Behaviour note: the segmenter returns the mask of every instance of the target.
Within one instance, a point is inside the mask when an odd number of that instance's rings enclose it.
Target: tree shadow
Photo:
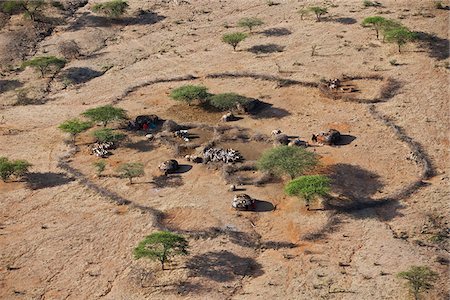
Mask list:
[[[35,172],[33,173],[29,173],[26,175],[27,185],[30,189],[35,190],[54,187],[64,185],[75,180],[64,173],[44,172],[46,173]]]
[[[444,60],[450,57],[449,49],[450,43],[448,39],[438,37],[437,35],[418,31],[420,32],[416,32],[418,41],[419,41],[420,47],[428,50],[428,55],[432,58],[439,60]]]
[[[252,118],[257,119],[269,119],[271,118],[280,119],[290,115],[292,114],[285,109],[273,107],[273,104],[268,103],[260,101],[260,102],[256,108],[252,110],[250,114],[251,114]]]
[[[289,29],[285,28],[272,28],[262,31],[261,33],[267,37],[274,36],[278,36],[276,37],[283,36],[284,36],[292,34],[292,33]]]
[[[111,18],[104,16],[93,15],[89,12],[85,12],[80,15],[74,23],[70,24],[68,31],[76,31],[81,29],[85,27],[110,27],[116,25],[128,26],[129,25],[151,25],[161,21],[165,19],[166,17],[150,11],[142,11],[140,14],[134,17]]]
[[[17,80],[0,80],[0,93],[2,93],[19,88],[23,86],[23,85],[24,84]]]
[[[97,77],[101,76],[105,73],[103,72],[98,71],[85,67],[74,67],[63,70],[60,75],[60,78],[64,78],[68,79],[71,83],[78,84],[85,83]]]
[[[184,181],[180,175],[175,175],[171,174],[173,175],[162,175],[153,177],[151,184],[156,188],[173,188],[178,187],[184,185]]]
[[[130,143],[126,144],[126,147],[132,149],[136,150],[140,152],[146,152],[150,151],[154,149],[153,145],[147,140],[142,140],[134,143]]]
[[[255,200],[255,209],[252,211],[259,212],[266,212],[273,211],[275,208],[273,204],[267,201],[259,200]]]
[[[229,251],[224,250],[220,251],[210,251],[204,254],[196,255],[189,259],[186,265],[190,272],[190,276],[199,277],[203,277],[218,282],[227,282],[235,280],[245,276],[256,277],[263,275],[262,265],[258,263],[255,259],[248,257],[241,257]]]
[[[328,21],[334,22],[346,25],[349,25],[357,23],[357,20],[353,18],[347,17],[344,17],[340,18],[329,18]]]
[[[275,44],[263,44],[261,45],[255,45],[250,48],[247,49],[247,51],[255,54],[268,54],[272,53],[283,52],[285,47],[286,46],[283,46]]]
[[[338,146],[342,146],[351,144],[356,138],[355,136],[351,135],[349,135],[341,134],[340,140],[339,141],[334,143],[334,145]]]

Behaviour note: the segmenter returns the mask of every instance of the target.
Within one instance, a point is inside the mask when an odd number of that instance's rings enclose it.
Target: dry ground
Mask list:
[[[0,31],[0,53],[3,71],[0,80],[0,155],[30,161],[33,165],[30,185],[23,182],[0,183],[0,299],[408,299],[407,289],[396,274],[414,265],[427,265],[441,275],[434,289],[426,294],[425,299],[448,299],[448,239],[436,243],[436,232],[448,228],[449,204],[448,152],[449,148],[448,63],[448,11],[434,9],[431,1],[382,1],[384,8],[363,8],[360,1],[335,1],[326,20],[318,24],[310,15],[302,21],[295,11],[311,1],[276,1],[280,5],[268,6],[265,1],[215,1],[197,0],[177,6],[156,1],[130,1],[130,15],[124,22],[111,22],[94,16],[89,9],[94,1],[75,9],[50,35],[37,40],[28,32],[35,45],[22,38],[31,49],[21,49],[14,32],[31,25],[16,16]],[[168,96],[170,89],[188,82],[207,85],[212,93],[235,92],[269,102],[273,106],[254,117],[245,116],[232,124],[256,133],[268,134],[275,128],[306,139],[314,132],[333,127],[357,138],[346,146],[312,148],[322,157],[323,165],[335,172],[335,193],[365,200],[390,199],[382,205],[363,205],[348,211],[306,211],[302,202],[283,194],[281,183],[245,187],[247,193],[276,207],[273,211],[236,213],[229,206],[232,195],[219,170],[196,164],[187,172],[173,176],[167,187],[153,181],[158,162],[173,157],[173,150],[146,142],[143,136],[131,134],[128,145],[118,148],[108,160],[107,177],[96,178],[92,165],[95,159],[86,152],[89,133],[79,138],[77,154],[56,126],[64,120],[75,117],[88,108],[112,103],[127,110],[130,116],[146,113],[177,121],[217,126],[220,115],[174,103]],[[211,78],[207,75],[224,72],[263,74],[305,82],[348,75],[377,75],[398,80],[402,86],[392,98],[374,105],[331,99],[322,95],[318,89],[296,85],[278,87],[276,82],[247,77]],[[88,68],[96,77],[68,87],[59,77],[41,79],[30,69],[20,72],[8,70],[24,57],[46,54],[58,55],[57,43],[72,39],[81,46],[83,56],[68,63],[63,71],[72,68]],[[132,250],[143,237],[158,229],[168,229],[186,234],[191,246],[189,256],[174,260],[168,271],[160,272],[156,263],[132,259]],[[376,40],[374,32],[359,25],[364,17],[376,14],[399,19],[413,30],[436,34],[438,38],[429,46],[407,45],[403,54],[397,54],[395,46]],[[421,178],[422,166],[407,158],[411,150],[389,124],[400,126],[405,135],[421,146],[433,165],[434,174],[409,196],[390,197]],[[262,18],[265,23],[240,45],[236,53],[220,41],[221,34],[237,30],[233,27],[240,18],[252,16]],[[145,166],[147,174],[132,185],[112,175],[114,166],[126,161],[141,161]],[[366,99],[380,95],[381,84],[372,80],[355,80]],[[41,105],[13,106],[18,89],[26,89],[30,98],[39,98]],[[256,45],[268,45],[282,51],[255,54],[247,50]],[[193,80],[153,83],[155,79],[169,79],[187,75],[195,76]],[[155,12],[139,17],[136,13],[139,8]],[[20,55],[8,49],[12,45],[23,50]],[[317,45],[317,56],[310,55],[312,45]],[[383,123],[375,114],[385,117],[390,123]],[[400,64],[395,67],[388,62],[394,59]],[[241,145],[244,153],[250,145]]]

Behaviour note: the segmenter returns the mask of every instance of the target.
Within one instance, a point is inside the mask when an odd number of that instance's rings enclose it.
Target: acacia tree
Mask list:
[[[180,87],[179,87],[172,90],[170,94],[170,97],[175,100],[185,102],[191,105],[194,101],[198,101],[202,103],[206,101],[209,95],[208,90],[207,88],[203,86],[189,85],[185,85]]]
[[[83,113],[83,117],[84,116],[88,118],[93,122],[99,122],[103,123],[103,126],[106,127],[109,122],[117,120],[122,120],[127,118],[126,111],[123,109],[114,107],[111,105],[105,105],[107,106],[103,106],[95,108],[89,109]]]
[[[269,150],[268,150],[263,153],[257,164],[258,169],[268,172],[281,177],[286,175],[293,179],[304,174],[304,172],[310,169],[318,164],[317,155],[302,148],[289,146],[280,146]]]
[[[309,7],[309,11],[313,12],[315,15],[318,23],[319,22],[321,21],[321,17],[328,12],[327,8],[323,7],[313,6],[314,7]]]
[[[402,272],[398,273],[397,276],[408,281],[408,285],[413,296],[415,300],[419,300],[419,295],[425,291],[430,289],[433,287],[433,283],[437,280],[438,274],[430,269],[426,266],[411,266],[409,270]]]
[[[139,163],[124,163],[117,168],[117,172],[119,173],[120,177],[129,179],[129,183],[132,184],[132,179],[137,177],[141,177],[145,175],[144,168],[143,164]]]
[[[236,51],[236,48],[239,43],[246,39],[248,35],[244,33],[240,32],[236,32],[234,33],[224,34],[222,37],[222,41],[232,46],[234,51]]]
[[[401,47],[407,43],[412,41],[416,39],[416,34],[405,27],[398,27],[400,28],[396,28],[386,31],[385,33],[386,41],[393,43],[396,43],[398,47],[398,52],[401,53]]]
[[[379,33],[381,29],[382,31],[383,25],[387,20],[384,18],[380,16],[371,16],[373,17],[368,17],[363,20],[362,25],[362,26],[366,27],[370,27],[374,29],[375,30],[377,39],[379,38]]]
[[[153,233],[140,242],[134,250],[134,255],[135,259],[148,258],[152,260],[156,260],[160,262],[162,270],[166,269],[165,268],[165,263],[172,257],[178,255],[188,255],[188,242],[183,236],[173,233],[166,231],[162,231]]]
[[[264,22],[260,19],[254,17],[252,18],[243,18],[239,20],[238,25],[240,27],[244,27],[248,28],[250,32],[252,32],[253,27],[260,26],[264,24]]]
[[[209,98],[209,104],[217,109],[225,111],[226,110],[230,110],[237,107],[238,104],[244,105],[250,101],[247,97],[234,93],[221,93],[223,94],[218,94],[214,95]]]
[[[75,142],[76,136],[80,133],[92,127],[92,123],[90,122],[85,122],[75,118],[75,119],[66,120],[66,121],[61,124],[60,124],[58,128],[64,132],[69,133],[71,134],[72,138],[72,142],[76,143]]]
[[[44,56],[42,57],[37,57],[22,63],[22,68],[29,66],[35,69],[40,71],[41,77],[43,77],[49,72],[52,70],[55,72],[59,71],[61,69],[65,66],[66,62],[64,59],[58,58],[54,56]]]
[[[129,6],[127,2],[122,0],[114,0],[112,1],[95,4],[92,8],[92,12],[103,14],[109,17],[116,18],[120,17],[121,16],[125,13]]]
[[[383,36],[383,40],[381,41],[385,42],[387,32],[394,29],[403,27],[403,25],[399,22],[395,20],[391,19],[386,19],[383,23],[382,25],[381,32]]]
[[[113,129],[107,128],[104,128],[96,130],[91,134],[96,138],[97,141],[101,143],[110,142],[115,143],[125,138],[125,134],[117,132],[116,133]]]
[[[14,176],[18,178],[21,177],[27,173],[29,169],[32,165],[28,162],[25,160],[15,160],[11,161],[6,157],[0,157],[0,178],[5,182],[12,176]]]
[[[321,196],[326,196],[330,191],[330,180],[328,177],[321,175],[309,175],[307,176],[302,176],[291,181],[286,185],[285,190],[287,195],[300,197],[304,199],[306,203],[307,210],[310,210],[310,204],[316,197]]]

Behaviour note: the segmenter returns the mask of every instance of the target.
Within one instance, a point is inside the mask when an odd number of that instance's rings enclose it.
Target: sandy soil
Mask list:
[[[280,5],[268,6],[265,1],[195,1],[177,6],[156,1],[130,1],[130,13],[123,22],[112,22],[91,14],[89,9],[94,1],[78,8],[35,45],[14,56],[10,50],[17,28],[28,28],[27,38],[34,38],[29,22],[16,17],[0,30],[0,54],[2,61],[0,83],[0,156],[29,160],[33,165],[29,182],[0,183],[0,299],[408,299],[408,290],[396,274],[414,265],[427,265],[441,275],[424,299],[448,299],[448,236],[436,242],[436,234],[449,229],[449,146],[448,61],[448,10],[436,10],[428,1],[383,1],[383,8],[363,8],[360,1],[335,1],[326,20],[317,23],[311,15],[302,20],[295,11],[311,1],[278,1]],[[264,101],[272,105],[254,116],[241,115],[242,119],[231,123],[251,135],[260,134],[269,135],[274,128],[306,140],[314,133],[334,127],[352,138],[345,146],[309,148],[321,156],[322,168],[333,177],[333,195],[360,201],[347,209],[322,209],[319,202],[308,212],[300,200],[283,195],[283,181],[260,186],[244,185],[245,192],[260,201],[258,212],[235,212],[230,205],[232,195],[220,169],[176,158],[188,167],[185,172],[158,181],[157,164],[175,156],[172,148],[147,140],[142,134],[129,133],[129,140],[112,152],[104,177],[96,177],[92,163],[97,159],[89,154],[90,132],[84,133],[77,139],[77,152],[57,126],[63,121],[77,116],[88,108],[111,103],[127,110],[129,115],[154,114],[166,119],[212,127],[220,125],[220,114],[176,103],[167,96],[171,89],[187,83],[206,85],[212,93],[235,92]],[[300,82],[319,83],[322,78],[376,75],[397,80],[401,86],[394,96],[373,104],[326,97],[318,88],[295,84],[284,86],[257,76],[212,78],[210,74],[226,73],[268,75]],[[41,79],[33,70],[11,71],[9,65],[18,65],[26,55],[58,55],[57,43],[72,39],[80,45],[83,56],[68,63],[62,72],[75,68],[89,68],[94,77],[66,87],[60,76]],[[157,262],[133,259],[132,250],[144,236],[161,229],[176,231],[189,238],[190,255],[172,260],[168,270],[160,271]],[[360,26],[362,19],[375,14],[400,19],[409,28],[438,36],[432,44],[408,44],[399,55],[395,46],[376,40],[374,32]],[[265,23],[239,45],[237,53],[219,40],[223,33],[241,30],[233,27],[241,17],[260,17]],[[114,175],[114,168],[127,160],[144,163],[146,174],[131,185]],[[368,100],[380,97],[384,81],[355,79],[349,83],[359,87],[357,98]],[[270,144],[224,141],[223,145],[239,148],[247,160],[255,160]],[[407,159],[415,146],[432,164],[433,176],[423,176],[423,161]],[[39,98],[41,105],[15,105],[17,89],[26,89],[29,97]],[[270,44],[283,51],[255,54],[247,50],[254,46]],[[200,136],[194,143],[202,144],[214,137],[210,130],[196,128],[193,132]],[[138,8],[154,13],[137,16]],[[312,45],[317,45],[317,55],[310,56]],[[399,193],[412,184],[411,192]],[[393,66],[388,62],[395,59],[399,65]]]

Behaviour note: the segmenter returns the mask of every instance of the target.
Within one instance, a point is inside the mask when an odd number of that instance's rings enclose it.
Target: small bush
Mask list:
[[[23,13],[24,17],[31,19],[32,21],[36,21],[38,16],[40,15],[44,7],[48,4],[43,0],[35,0],[31,1],[27,0],[7,0],[0,6],[0,10],[5,13],[11,15],[16,14]]]
[[[250,32],[252,31],[253,27],[260,26],[264,24],[265,23],[261,20],[257,18],[244,18],[240,20],[239,19],[238,26],[240,27],[244,27],[248,28]]]
[[[291,181],[286,185],[285,190],[286,194],[292,196],[302,197],[305,201],[309,210],[309,205],[312,200],[317,196],[323,196],[327,195],[330,191],[330,180],[328,177],[321,175],[311,175],[309,176],[302,176]]]
[[[105,127],[106,127],[109,122],[117,120],[122,120],[127,118],[126,111],[123,109],[114,107],[110,105],[105,105],[107,106],[103,106],[95,108],[89,109],[83,113],[83,117],[84,116],[88,118],[93,122],[102,122]]]
[[[129,6],[126,1],[118,0],[114,0],[112,1],[95,4],[92,9],[93,12],[102,14],[112,18],[117,18],[121,16],[125,13]]]
[[[408,280],[408,284],[409,288],[415,299],[419,299],[419,295],[425,291],[430,289],[433,287],[433,283],[437,280],[438,274],[425,266],[412,266],[408,271],[401,272],[396,275],[400,278]]]
[[[362,26],[367,27],[371,27],[375,30],[377,39],[379,38],[379,32],[383,27],[383,25],[386,21],[386,19],[380,16],[371,16],[373,17],[368,17],[363,20],[362,25]]]
[[[230,110],[237,107],[238,104],[244,105],[250,101],[247,97],[242,96],[235,93],[223,93],[221,94],[217,94],[210,97],[209,100],[210,105],[218,109],[223,111],[228,110]]]
[[[434,4],[435,8],[438,9],[444,9],[446,8],[442,2],[443,1],[435,1]]]
[[[313,6],[314,7],[309,7],[309,9],[308,10],[312,12],[316,15],[316,18],[317,22],[320,22],[323,15],[327,13],[329,13],[328,12],[327,8],[323,7]]]
[[[380,7],[383,5],[380,2],[376,1],[364,0],[363,3],[364,7]]]
[[[92,134],[96,139],[97,141],[102,143],[105,142],[111,142],[115,143],[119,141],[125,139],[126,135],[122,133],[118,133],[113,130],[109,128],[102,128],[104,129],[95,130]]]
[[[139,163],[124,163],[118,167],[116,171],[119,173],[120,177],[129,179],[130,184],[133,184],[132,179],[137,177],[141,177],[145,175],[144,168],[143,164]]]
[[[186,85],[179,87],[171,91],[170,96],[173,100],[180,101],[188,103],[189,105],[193,103],[195,101],[197,101],[201,103],[205,102],[209,95],[208,90],[207,88],[203,86],[189,85]]]
[[[64,41],[59,44],[58,47],[59,52],[67,59],[75,59],[79,57],[80,55],[80,48],[77,43],[73,40],[67,40],[69,41]]]
[[[92,127],[92,123],[90,122],[85,122],[81,121],[78,119],[70,119],[60,124],[58,128],[64,132],[69,133],[73,136],[72,137],[73,142],[75,142],[76,135]]]
[[[234,33],[224,34],[222,37],[222,41],[232,46],[234,51],[235,51],[238,44],[247,38],[248,35],[244,33],[240,32],[236,32]]]
[[[0,157],[0,177],[5,183],[11,176],[15,176],[17,178],[21,177],[27,173],[29,169],[32,165],[26,161],[24,160],[16,160],[12,161],[5,157]]]
[[[416,39],[417,37],[416,33],[410,31],[410,30],[405,27],[398,27],[400,28],[396,28],[386,31],[385,33],[386,41],[397,44],[399,54],[401,51],[401,47],[407,43],[412,41]]]
[[[26,61],[22,64],[22,68],[29,66],[36,69],[40,71],[42,77],[43,77],[49,72],[52,70],[55,72],[59,71],[61,69],[65,66],[66,62],[64,59],[62,59],[52,56],[44,56],[42,57],[37,57],[30,60]]]

